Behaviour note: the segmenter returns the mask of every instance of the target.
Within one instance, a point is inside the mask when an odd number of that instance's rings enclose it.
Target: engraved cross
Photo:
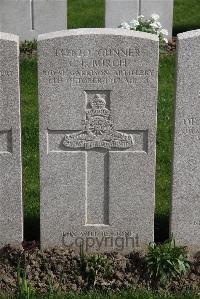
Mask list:
[[[85,118],[82,123],[82,130],[76,131],[62,131],[48,130],[48,146],[49,152],[72,151],[85,151],[86,179],[85,217],[85,225],[95,226],[104,226],[110,224],[109,213],[109,179],[110,175],[109,158],[114,151],[118,154],[124,154],[132,152],[147,152],[148,142],[148,130],[116,130],[114,125],[108,101],[103,96],[101,93],[93,92],[91,99],[86,101],[86,109]]]
[[[0,131],[0,154],[12,154],[12,131],[11,129],[9,130],[4,130]]]

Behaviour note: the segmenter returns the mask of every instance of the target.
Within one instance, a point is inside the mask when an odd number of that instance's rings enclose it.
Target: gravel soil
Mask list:
[[[19,268],[23,269],[23,273],[26,273],[26,279],[37,293],[47,293],[51,288],[55,291],[62,292],[74,291],[79,292],[91,288],[81,272],[81,261],[79,253],[72,250],[62,248],[42,251],[34,243],[34,246],[19,249],[13,248],[9,246],[5,247],[0,250],[0,293],[15,293],[17,289],[17,272],[19,272]],[[123,289],[154,289],[152,280],[151,282],[146,274],[143,255],[137,252],[125,256],[116,252],[104,254],[109,261],[111,268],[111,275],[106,278],[98,274],[95,287],[99,290],[109,290],[117,292]],[[191,269],[187,276],[178,279],[160,289],[174,293],[184,291],[188,289],[197,294],[200,293],[200,257],[196,257],[190,261]]]

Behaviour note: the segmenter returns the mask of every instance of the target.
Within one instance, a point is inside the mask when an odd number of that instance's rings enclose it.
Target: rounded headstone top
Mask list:
[[[191,38],[195,37],[200,36],[200,29],[196,29],[198,30],[193,30],[182,33],[180,33],[177,35],[178,39],[179,40],[184,39]]]
[[[19,42],[19,36],[9,33],[0,32],[0,39],[3,40],[7,40],[12,41]]]
[[[143,39],[147,39],[159,42],[158,36],[150,33],[136,31],[119,28],[82,28],[80,29],[63,30],[61,31],[53,32],[39,35],[38,37],[38,41],[56,38],[67,37],[67,36],[86,35],[107,35],[126,36],[130,36]]]

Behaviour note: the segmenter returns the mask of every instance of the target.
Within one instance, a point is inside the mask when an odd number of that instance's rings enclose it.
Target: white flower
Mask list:
[[[148,25],[154,29],[158,29],[162,28],[161,23],[159,22],[155,22],[151,23]]]
[[[136,29],[136,28],[139,24],[140,23],[136,20],[132,20],[130,23],[131,29]]]
[[[129,29],[129,31],[131,27],[130,26],[127,22],[122,22],[120,26],[120,28],[125,29]]]
[[[138,18],[138,20],[140,20],[144,18],[144,15],[139,15]]]
[[[159,20],[160,16],[157,14],[152,14],[151,17],[152,20],[157,21]]]
[[[162,26],[160,22],[156,22],[156,24],[158,28],[162,28]]]
[[[158,29],[157,24],[155,23],[150,23],[150,25],[148,25],[154,29]]]
[[[168,40],[165,38],[163,39],[166,44],[168,44]]]
[[[167,36],[168,34],[168,30],[164,29],[163,29],[159,32],[162,34]]]

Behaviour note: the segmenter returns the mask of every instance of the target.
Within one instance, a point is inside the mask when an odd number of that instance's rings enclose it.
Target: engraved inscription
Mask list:
[[[55,56],[68,57],[88,57],[92,55],[92,54],[97,56],[104,57],[108,57],[112,56],[119,57],[137,56],[140,55],[140,49],[137,47],[133,48],[128,48],[124,49],[122,48],[118,49],[108,48],[101,48],[96,50],[88,49],[72,49],[56,48],[54,53]]]
[[[196,226],[200,226],[200,219],[196,219],[193,221],[193,225]]]
[[[110,230],[104,230],[100,231],[92,230],[89,230],[85,231],[70,231],[63,233],[63,235],[73,237],[86,236],[90,237],[101,236],[134,236],[135,234],[135,232],[131,231],[115,231],[117,232]]]
[[[64,67],[60,69],[55,70],[47,68],[43,69],[43,79],[49,84],[61,84],[67,81],[71,86],[82,84],[96,84],[100,85],[105,84],[116,84],[123,83],[129,85],[134,85],[139,83],[148,84],[154,74],[154,70],[147,68],[135,67],[132,62],[141,55],[142,49],[136,46],[131,48],[102,48],[92,49],[88,48],[82,49],[55,48],[53,54],[55,58],[64,60]]]
[[[192,116],[190,117],[184,118],[183,120],[183,124],[184,126],[182,132],[184,134],[188,134],[197,136],[198,139],[200,139],[200,120],[197,118]]]
[[[13,76],[14,72],[12,71],[4,70],[0,70],[0,79],[8,78]]]
[[[92,69],[88,68],[88,70],[84,69],[85,70],[80,70],[70,71],[70,66],[66,69],[62,69],[55,71],[56,70],[44,69],[43,74],[47,81],[51,84],[60,84],[64,82],[68,82],[73,85],[84,84],[107,84],[112,83],[117,84],[121,82],[128,84],[135,84],[139,82],[147,83],[148,85],[149,79],[154,75],[153,70],[149,69],[141,69],[129,70],[123,69],[126,67],[126,63],[124,61],[124,65],[122,68],[122,62],[120,62],[121,70],[115,70],[114,68],[108,69],[102,69],[98,70],[99,66],[96,67],[96,69]]]
[[[135,247],[139,247],[139,237],[138,233],[135,233],[131,231],[115,231],[117,232],[111,231],[96,231],[82,231],[78,232],[76,231],[62,232],[62,242],[63,246],[70,248],[71,247],[78,247],[82,246],[85,251],[87,252],[94,249],[97,251],[103,249],[104,251],[110,249],[112,250],[117,249],[117,251],[126,249],[130,248],[134,249]]]
[[[124,133],[119,132],[114,129],[114,123],[112,119],[111,112],[110,110],[106,108],[106,102],[104,98],[100,94],[96,94],[90,102],[90,109],[86,110],[86,119],[82,122],[83,127],[82,131],[71,134],[66,134],[63,140],[63,146],[71,148],[83,148],[87,149],[94,148],[104,148],[108,149],[115,148],[124,148],[124,149],[132,147],[134,143],[132,135]]]

